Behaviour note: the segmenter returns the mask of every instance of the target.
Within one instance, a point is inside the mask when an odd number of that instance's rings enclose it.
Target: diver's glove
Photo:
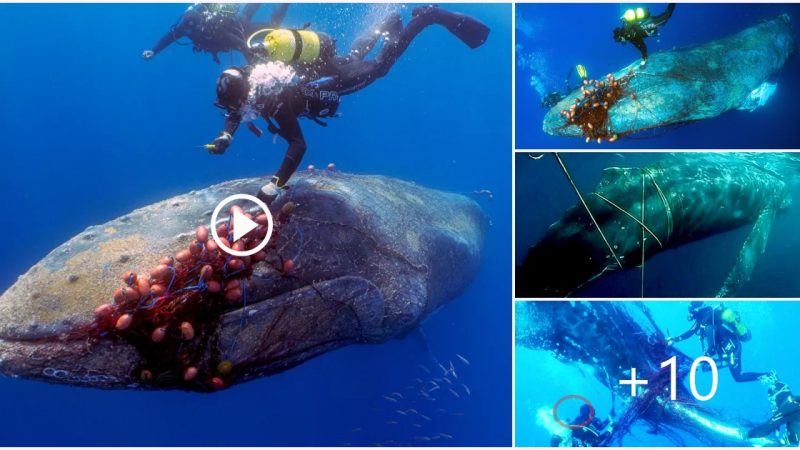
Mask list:
[[[145,50],[142,54],[143,59],[148,60],[150,60],[156,54],[151,50]]]
[[[212,154],[223,154],[230,145],[233,138],[231,134],[226,131],[224,131],[214,140],[212,144],[206,146],[207,150]]]
[[[268,184],[263,186],[257,193],[257,198],[261,200],[268,205],[269,205],[277,198],[280,193],[280,189],[277,184],[279,180],[275,177],[272,177],[272,180]]]

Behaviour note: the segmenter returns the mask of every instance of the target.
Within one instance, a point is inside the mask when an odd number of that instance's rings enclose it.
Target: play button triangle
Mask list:
[[[234,211],[233,218],[233,242],[237,241],[245,235],[256,228],[257,224],[239,211]]]

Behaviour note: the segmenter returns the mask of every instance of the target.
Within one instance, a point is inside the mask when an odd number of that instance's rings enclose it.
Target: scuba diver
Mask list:
[[[571,427],[570,442],[563,442],[564,440],[560,435],[552,435],[550,445],[554,447],[559,446],[588,447],[592,447],[607,446],[613,432],[614,423],[613,419],[615,415],[613,409],[606,420],[601,420],[592,416],[593,413],[589,405],[585,404],[580,407],[579,415],[568,423]]]
[[[751,382],[769,374],[750,372],[742,373],[742,363],[741,359],[742,343],[750,340],[752,336],[750,331],[742,323],[738,313],[720,303],[714,306],[707,305],[702,301],[692,301],[689,310],[688,320],[694,322],[691,328],[676,338],[668,337],[666,344],[671,346],[690,337],[695,334],[699,336],[706,356],[711,357],[723,365],[728,365],[731,374],[736,382]]]
[[[540,106],[548,109],[553,107],[573,91],[570,81],[573,72],[577,73],[582,83],[587,77],[587,70],[583,65],[579,64],[578,65],[571,67],[565,78],[565,89],[564,94],[557,91],[551,92],[542,98],[540,102]]]
[[[265,24],[252,24],[251,19],[261,5],[252,3],[245,5],[239,13],[239,5],[231,3],[196,3],[189,7],[172,27],[156,44],[152,49],[144,51],[142,55],[145,60],[149,60],[174,42],[183,37],[188,37],[191,41],[195,52],[210,52],[215,62],[220,63],[217,53],[237,50],[249,60],[249,53],[245,43],[246,36],[255,27],[263,27]],[[275,9],[269,22],[266,26],[279,26],[286,14],[289,4],[279,4]]]
[[[784,383],[780,381],[773,375],[769,380],[768,398],[774,415],[766,422],[747,431],[747,435],[748,439],[765,437],[774,432],[778,431],[782,426],[786,426],[785,434],[782,440],[783,445],[799,446],[800,442],[800,399],[792,394],[789,387]]]
[[[648,8],[644,8],[628,9],[624,14],[621,19],[623,26],[613,30],[613,36],[615,41],[623,44],[629,42],[633,45],[640,51],[642,58],[642,66],[646,63],[648,56],[647,47],[644,40],[657,34],[659,27],[663,26],[670,18],[675,8],[676,3],[669,3],[665,11],[656,16],[651,16]]]
[[[418,34],[428,26],[436,24],[442,25],[471,48],[479,47],[487,39],[490,29],[472,17],[430,6],[413,9],[411,19],[404,28],[399,15],[394,14],[389,19],[390,28],[384,32],[386,39],[378,54],[373,59],[365,60],[366,52],[375,39],[364,37],[358,39],[347,56],[335,57],[334,41],[321,38],[319,33],[303,30],[288,30],[289,34],[279,33],[271,38],[268,32],[263,48],[274,58],[265,64],[254,64],[244,68],[229,68],[221,74],[216,84],[217,101],[215,105],[227,111],[224,131],[212,143],[205,146],[211,154],[222,154],[228,148],[239,125],[244,121],[256,135],[262,134],[251,122],[260,116],[267,121],[269,131],[287,141],[289,145],[282,163],[270,182],[259,190],[257,196],[266,203],[272,203],[299,165],[306,149],[306,144],[298,119],[303,116],[323,125],[321,119],[335,117],[341,96],[360,90],[386,74]],[[291,77],[287,70],[300,75]],[[290,49],[283,48],[281,44],[290,45]]]

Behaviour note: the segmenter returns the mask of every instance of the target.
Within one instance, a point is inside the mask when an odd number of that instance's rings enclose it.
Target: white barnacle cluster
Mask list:
[[[259,99],[264,97],[275,96],[281,93],[284,88],[292,84],[296,81],[297,75],[293,68],[280,61],[272,61],[255,65],[251,70],[248,79],[249,90],[247,99],[244,106],[240,111],[243,121],[247,122],[255,120],[260,116],[263,105],[259,105]]]

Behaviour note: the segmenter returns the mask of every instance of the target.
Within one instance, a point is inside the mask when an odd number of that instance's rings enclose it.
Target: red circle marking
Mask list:
[[[589,425],[593,421],[595,414],[595,410],[592,404],[584,397],[577,395],[568,395],[558,400],[555,404],[553,408],[553,416],[558,424],[565,428],[572,429],[579,429]],[[584,423],[572,425],[564,423],[559,417],[557,411],[560,405],[565,401],[571,399],[577,399],[583,401],[587,406],[588,404],[590,410],[588,418]]]

